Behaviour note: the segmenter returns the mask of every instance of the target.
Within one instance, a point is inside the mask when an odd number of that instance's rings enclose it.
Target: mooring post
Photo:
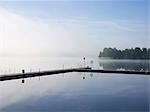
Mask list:
[[[23,75],[25,72],[25,70],[23,68],[22,71]],[[22,82],[23,84],[25,81],[23,77]]]
[[[25,72],[25,70],[23,68],[22,71],[23,75]]]

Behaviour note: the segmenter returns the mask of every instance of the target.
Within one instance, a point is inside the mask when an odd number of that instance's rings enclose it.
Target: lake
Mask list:
[[[150,86],[149,82],[150,80],[150,76],[142,75],[113,74],[104,73],[72,73],[59,74],[48,76],[29,78],[25,79],[25,84],[21,83],[21,79],[8,81],[0,81],[0,112],[77,112],[75,111],[82,112],[113,112],[111,111],[118,112],[149,112],[149,103],[150,99],[149,95]],[[26,57],[18,58],[14,58],[4,57],[0,59],[0,73],[3,74],[16,73],[20,73],[23,68],[26,72],[35,71],[40,71],[44,70],[57,69],[79,67],[83,67],[84,63],[82,58],[50,58],[46,57],[36,58],[32,57],[28,58]],[[86,58],[85,62],[87,66],[92,66],[93,69],[124,70],[149,71],[150,60],[104,60],[96,58]]]

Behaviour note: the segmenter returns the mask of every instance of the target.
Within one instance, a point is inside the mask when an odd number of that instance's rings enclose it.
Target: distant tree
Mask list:
[[[150,60],[150,47],[148,50],[148,57]]]
[[[144,59],[148,57],[148,52],[146,48],[143,48],[142,51],[142,58]]]
[[[125,49],[123,52],[123,59],[130,59],[129,50],[130,49]]]
[[[99,57],[108,57],[114,59],[150,59],[150,48],[146,49],[148,48],[142,48],[142,49],[138,47],[137,46],[134,50],[134,48],[122,50],[118,50],[115,48],[104,48],[102,52],[99,53]]]
[[[142,52],[140,48],[138,47],[136,47],[135,50],[135,59],[142,59]]]

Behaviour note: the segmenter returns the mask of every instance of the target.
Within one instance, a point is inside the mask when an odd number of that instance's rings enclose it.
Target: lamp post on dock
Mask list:
[[[85,67],[85,57],[83,58],[84,62],[84,69]]]

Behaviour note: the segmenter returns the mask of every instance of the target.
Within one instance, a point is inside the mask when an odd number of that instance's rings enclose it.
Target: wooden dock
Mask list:
[[[116,70],[118,71],[114,70],[102,70],[88,69],[77,69],[73,72],[84,72],[97,73],[108,73],[121,74],[127,74],[140,75],[150,75],[150,72],[138,71],[124,71]]]
[[[150,75],[150,72],[138,71],[121,71],[105,70],[98,70],[92,69],[88,67],[86,68],[79,68],[63,69],[57,70],[43,71],[37,72],[21,73],[12,74],[4,75],[0,75],[0,81],[3,81],[17,79],[22,79],[32,77],[42,76],[51,75],[64,73],[75,72],[83,72],[98,73],[107,73],[122,74],[128,74],[143,75]]]
[[[21,73],[14,74],[4,75],[0,75],[0,81],[11,80],[16,79],[20,79],[32,77],[43,76],[56,74],[67,73],[72,72],[76,69],[62,69],[58,70],[54,70],[46,71],[35,72]]]

